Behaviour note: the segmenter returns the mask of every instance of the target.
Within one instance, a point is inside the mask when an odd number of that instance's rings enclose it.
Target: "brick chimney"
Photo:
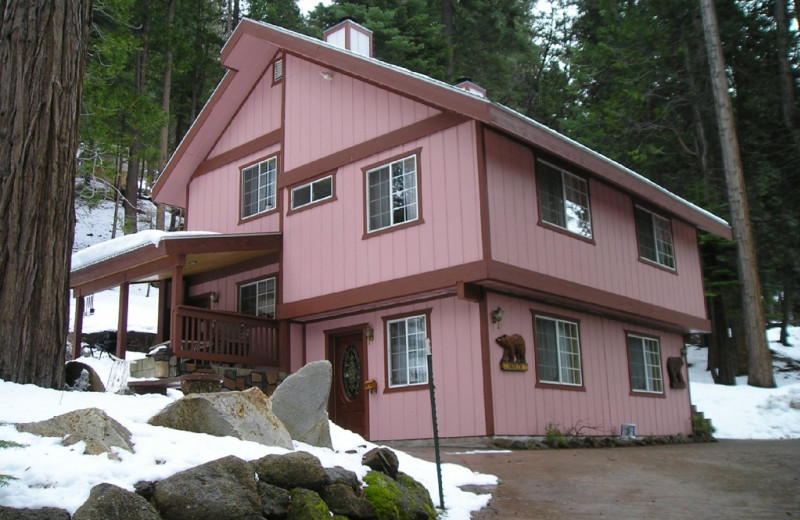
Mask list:
[[[338,47],[366,57],[372,57],[372,31],[355,22],[350,18],[345,18],[334,26],[326,30],[323,34],[324,41]]]

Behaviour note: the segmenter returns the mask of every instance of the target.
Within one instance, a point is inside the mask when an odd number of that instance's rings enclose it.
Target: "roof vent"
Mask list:
[[[479,97],[486,98],[486,90],[470,80],[472,78],[464,76],[457,80],[455,86]]]
[[[334,26],[326,30],[323,34],[324,41],[338,47],[366,57],[372,57],[372,31],[357,23],[350,18],[345,18]]]

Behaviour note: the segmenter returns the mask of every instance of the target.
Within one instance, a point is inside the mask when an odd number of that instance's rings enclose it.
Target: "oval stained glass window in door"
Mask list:
[[[345,397],[351,401],[357,399],[359,394],[361,383],[361,365],[358,350],[354,345],[350,344],[345,350],[342,360],[342,381]]]

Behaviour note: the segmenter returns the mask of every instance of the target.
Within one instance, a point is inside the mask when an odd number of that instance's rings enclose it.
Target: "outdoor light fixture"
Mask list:
[[[366,339],[368,342],[372,342],[374,338],[374,330],[368,323],[364,329],[364,335]]]
[[[501,307],[497,307],[493,312],[492,310],[492,323],[497,324],[499,329],[499,324],[502,320],[504,315],[504,311]]]

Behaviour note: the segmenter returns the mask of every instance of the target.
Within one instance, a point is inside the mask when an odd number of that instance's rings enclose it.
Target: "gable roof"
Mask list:
[[[326,66],[364,81],[438,108],[443,111],[460,114],[478,121],[592,173],[601,179],[636,197],[643,199],[700,228],[725,238],[732,239],[730,227],[726,221],[672,193],[633,171],[526,116],[504,106],[424,75],[371,58],[355,54],[322,41],[272,25],[243,19],[222,50],[221,61],[227,72],[174,153],[153,188],[154,198],[160,202],[186,208],[187,187],[193,173],[206,158],[225,129],[278,52],[285,52]]]

